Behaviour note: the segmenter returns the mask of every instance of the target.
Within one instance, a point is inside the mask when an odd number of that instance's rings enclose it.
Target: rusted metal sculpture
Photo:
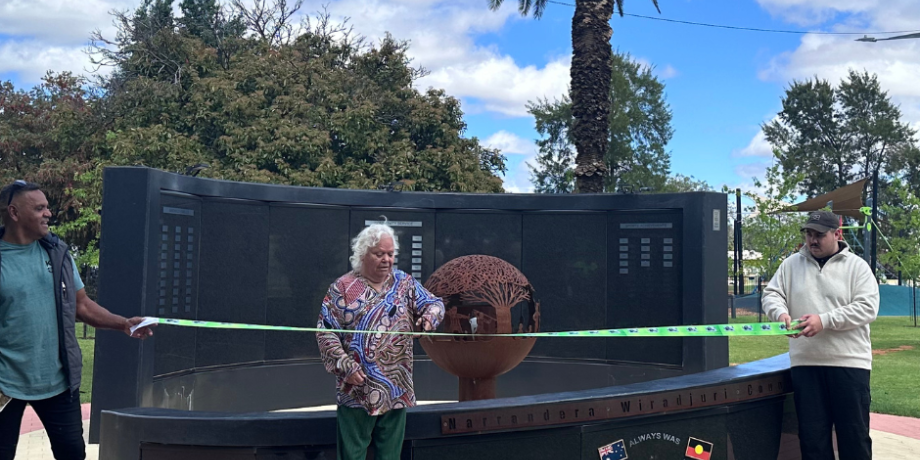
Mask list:
[[[496,377],[511,370],[525,358],[535,343],[536,338],[508,337],[482,337],[477,334],[509,334],[513,332],[539,332],[539,304],[534,299],[534,290],[524,275],[512,265],[498,258],[484,255],[471,255],[453,259],[434,272],[425,284],[426,289],[443,299],[447,310],[445,320],[440,328],[442,332],[465,333],[469,336],[442,338],[424,337],[420,342],[428,355],[438,366],[459,378],[459,401],[495,398]],[[512,307],[521,306],[522,318],[515,331],[512,322]]]

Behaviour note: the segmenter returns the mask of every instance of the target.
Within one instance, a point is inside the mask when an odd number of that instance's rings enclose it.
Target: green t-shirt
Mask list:
[[[60,359],[58,328],[58,316],[55,301],[51,262],[48,254],[37,241],[27,245],[19,245],[0,240],[0,392],[19,400],[36,400],[45,399],[59,394],[67,389],[67,382]],[[77,291],[85,287],[73,262],[74,277]]]

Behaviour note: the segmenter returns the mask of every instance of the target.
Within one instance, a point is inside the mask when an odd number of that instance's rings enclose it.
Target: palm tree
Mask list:
[[[604,191],[605,178],[610,172],[604,160],[609,140],[610,89],[612,50],[610,42],[613,33],[610,22],[615,4],[620,15],[623,16],[623,0],[575,0],[575,10],[572,22],[572,38],[573,56],[570,70],[573,125],[571,133],[576,147],[575,189],[577,193],[600,193]],[[532,12],[535,18],[541,17],[549,0],[519,0],[519,13],[525,16]],[[491,10],[497,10],[505,0],[488,0]],[[660,13],[657,0],[652,1]]]

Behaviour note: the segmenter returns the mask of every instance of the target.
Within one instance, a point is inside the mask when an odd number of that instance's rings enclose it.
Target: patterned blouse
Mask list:
[[[415,398],[412,376],[413,356],[413,341],[410,335],[317,332],[316,336],[325,369],[337,377],[337,404],[354,408],[363,408],[371,415],[380,415],[390,410],[415,406]],[[443,318],[444,308],[442,301],[429,292],[417,281],[404,272],[395,269],[379,293],[354,272],[342,276],[331,285],[323,303],[317,327],[323,329],[414,331],[419,317],[425,316],[435,329]],[[353,385],[346,383],[345,379],[361,368],[366,376],[364,385]]]

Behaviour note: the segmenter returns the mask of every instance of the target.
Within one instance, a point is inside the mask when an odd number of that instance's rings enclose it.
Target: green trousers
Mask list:
[[[399,460],[405,433],[406,415],[406,409],[400,409],[392,410],[378,416],[371,416],[364,409],[346,407],[339,405],[337,409],[337,460],[365,460],[368,446],[373,444],[375,455],[375,460]]]

